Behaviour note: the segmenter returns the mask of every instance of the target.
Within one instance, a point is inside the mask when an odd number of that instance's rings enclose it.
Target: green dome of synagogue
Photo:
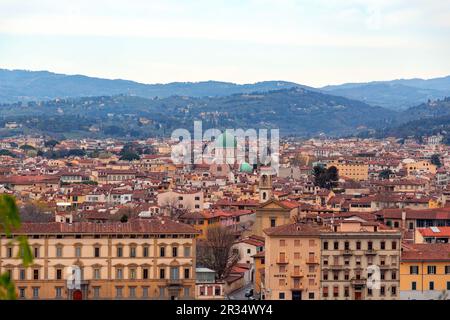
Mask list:
[[[236,137],[225,132],[218,136],[218,137],[215,141],[215,147],[218,148],[225,148],[223,149],[232,148],[236,148],[237,146],[237,141]]]
[[[241,172],[248,173],[252,173],[253,171],[253,167],[249,164],[245,162],[243,162],[240,166],[239,171]]]

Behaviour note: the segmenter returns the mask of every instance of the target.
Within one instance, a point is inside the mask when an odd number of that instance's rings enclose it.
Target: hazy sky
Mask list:
[[[267,80],[286,80],[314,86],[341,83],[416,77],[429,78],[450,74],[450,0],[202,0],[126,0],[80,0],[76,1],[50,0],[0,0],[0,68],[39,70],[113,78],[123,78],[147,83],[181,81],[219,80],[246,83]]]

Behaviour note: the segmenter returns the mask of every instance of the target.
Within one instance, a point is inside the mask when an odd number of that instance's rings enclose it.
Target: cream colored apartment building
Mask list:
[[[137,219],[126,223],[113,222],[100,224],[81,222],[71,224],[59,223],[26,223],[13,235],[27,235],[34,257],[33,264],[26,268],[22,265],[22,260],[18,258],[19,249],[17,245],[12,245],[4,235],[0,235],[0,273],[9,272],[16,285],[18,299],[173,299],[189,299],[195,297],[195,238],[198,232],[190,226],[166,219]],[[79,285],[73,288],[67,280],[69,273],[80,269]]]

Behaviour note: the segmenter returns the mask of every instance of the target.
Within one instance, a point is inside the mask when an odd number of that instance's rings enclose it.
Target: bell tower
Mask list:
[[[260,200],[259,198],[260,203],[264,203],[268,201],[272,198],[272,177],[273,171],[271,167],[261,167],[260,171],[259,190]]]

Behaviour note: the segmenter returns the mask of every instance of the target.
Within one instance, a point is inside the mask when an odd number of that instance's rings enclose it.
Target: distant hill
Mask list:
[[[0,69],[0,103],[11,103],[19,101],[27,101],[48,100],[59,98],[120,95],[119,94],[133,95],[151,98],[156,97],[165,97],[176,95],[196,97],[211,96],[224,96],[239,93],[259,92],[299,87],[313,89],[295,83],[283,81],[268,81],[241,85],[232,83],[215,81],[195,82],[176,82],[165,84],[145,84],[121,79],[113,80],[77,75],[71,75],[59,74],[46,71],[32,71]]]
[[[347,135],[363,130],[390,125],[395,113],[380,107],[374,107],[358,101],[299,88],[293,88],[266,92],[242,93],[220,97],[195,97],[173,96],[166,98],[155,98],[151,99],[132,96],[113,96],[60,99],[35,103],[20,103],[4,105],[0,107],[3,118],[0,122],[0,127],[4,127],[4,122],[15,121],[22,126],[16,133],[57,133],[67,135],[88,136],[145,137],[157,135],[168,135],[176,128],[192,129],[194,120],[203,120],[204,129],[211,127],[222,129],[279,128],[282,135],[307,136],[325,134],[334,136]],[[12,134],[12,130],[2,129],[0,134],[5,135]]]
[[[450,95],[450,76],[437,78],[427,80],[421,79],[403,79],[388,81],[381,81],[365,83],[351,83],[339,85],[327,86],[320,89],[328,93],[362,101],[372,105],[376,105],[395,110],[403,110],[429,100],[440,99]]]
[[[381,130],[378,130],[376,136],[379,137],[385,137],[392,136],[402,138],[413,136],[418,138],[422,136],[427,136],[434,135],[438,133],[442,134],[445,138],[445,142],[450,142],[450,97],[421,104],[417,106],[409,108],[401,113],[397,114],[397,125],[389,126]]]

